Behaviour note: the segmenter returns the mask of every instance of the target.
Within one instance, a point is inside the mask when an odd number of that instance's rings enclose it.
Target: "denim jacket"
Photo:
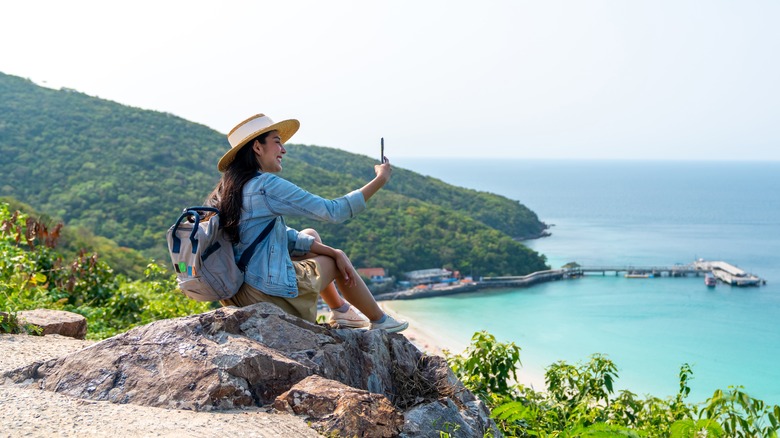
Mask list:
[[[304,235],[285,225],[283,216],[303,217],[326,222],[339,223],[351,218],[366,208],[365,199],[360,191],[356,190],[334,200],[328,200],[310,193],[284,179],[269,173],[260,173],[248,182],[243,186],[243,206],[239,226],[240,242],[233,243],[236,261],[239,260],[245,248],[251,244],[265,226],[276,217],[280,217],[271,232],[264,241],[259,244],[245,271],[245,282],[269,295],[292,298],[298,295],[296,276],[290,256],[302,256],[309,251],[314,240],[312,236]]]

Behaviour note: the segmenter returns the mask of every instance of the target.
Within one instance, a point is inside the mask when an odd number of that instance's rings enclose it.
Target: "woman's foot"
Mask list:
[[[371,322],[370,330],[379,329],[383,329],[391,333],[400,332],[404,330],[408,327],[408,322],[404,320],[399,321],[395,319],[389,315],[385,314],[383,318],[375,322]]]
[[[370,324],[369,320],[365,316],[352,306],[349,306],[344,312],[340,311],[340,309],[331,309],[329,320],[329,324],[338,328],[367,328]]]

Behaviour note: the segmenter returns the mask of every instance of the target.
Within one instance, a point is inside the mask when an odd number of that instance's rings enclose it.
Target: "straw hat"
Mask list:
[[[263,114],[257,114],[243,121],[233,128],[227,135],[231,148],[218,162],[218,170],[223,173],[233,160],[235,156],[241,148],[256,137],[269,131],[278,130],[282,143],[286,143],[297,131],[300,125],[299,120],[291,119],[275,123],[268,117]]]

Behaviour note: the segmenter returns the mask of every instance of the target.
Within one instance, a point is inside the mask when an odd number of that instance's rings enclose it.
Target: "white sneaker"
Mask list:
[[[400,332],[404,330],[408,327],[408,322],[404,320],[395,320],[392,316],[388,315],[386,319],[383,323],[376,323],[372,322],[370,328],[371,330],[378,329],[383,329],[391,333]]]
[[[349,309],[345,312],[341,312],[331,309],[329,320],[330,325],[340,328],[364,328],[369,326],[370,324],[369,320],[365,316],[352,306],[350,305]]]

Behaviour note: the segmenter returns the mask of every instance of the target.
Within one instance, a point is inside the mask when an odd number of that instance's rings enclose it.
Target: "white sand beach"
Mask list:
[[[450,353],[455,354],[462,352],[455,345],[447,345],[444,339],[436,334],[430,327],[427,327],[419,322],[397,312],[392,306],[392,301],[383,301],[379,303],[385,312],[397,319],[406,319],[409,323],[409,327],[401,333],[420,350],[431,355],[443,355],[445,350],[449,350]]]

